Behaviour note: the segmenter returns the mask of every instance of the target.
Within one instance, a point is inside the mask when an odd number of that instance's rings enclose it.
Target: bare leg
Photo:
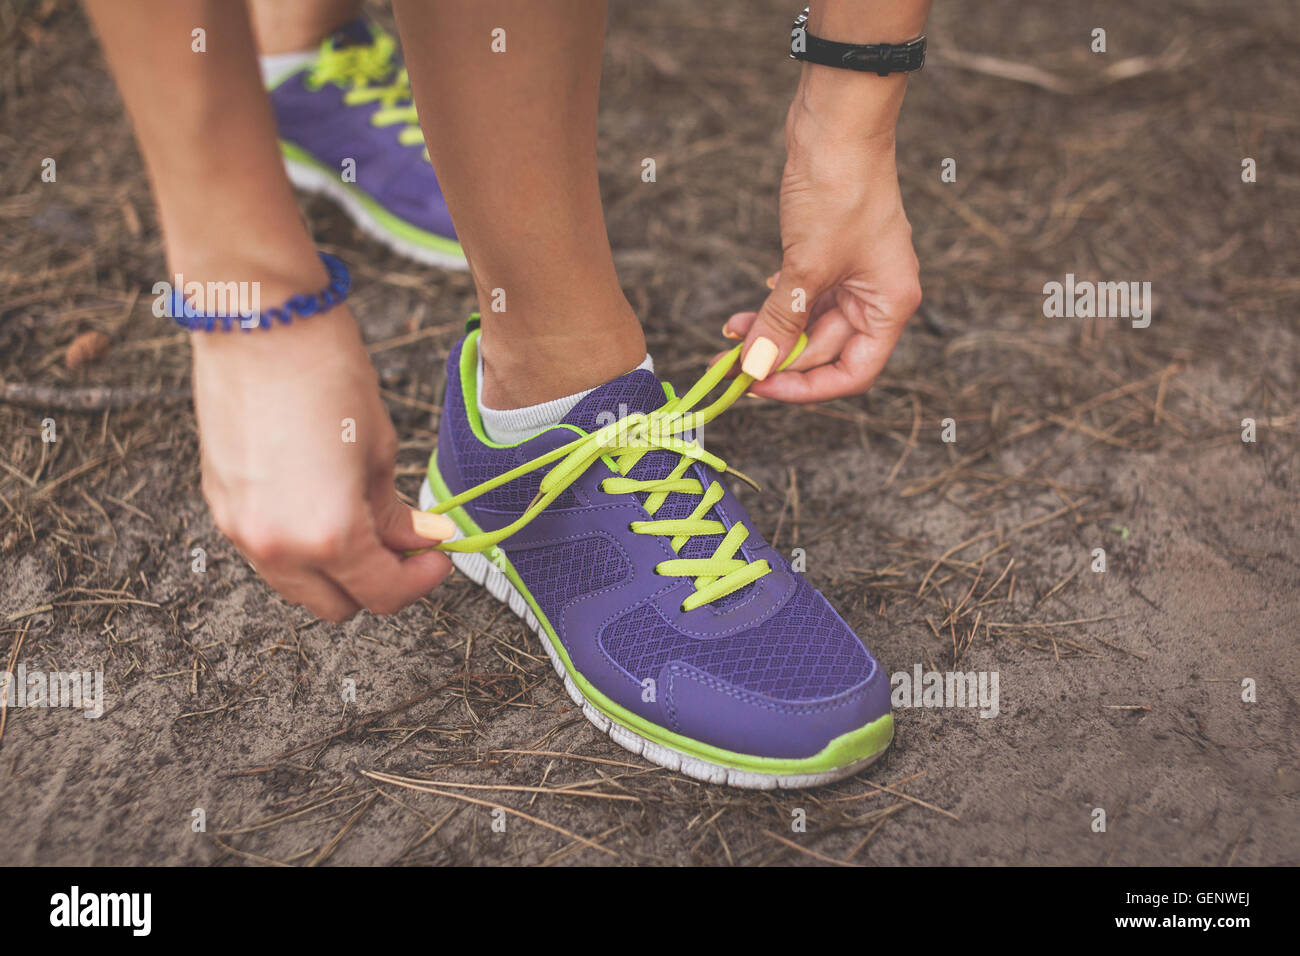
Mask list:
[[[646,354],[643,332],[617,281],[601,206],[596,164],[596,118],[605,17],[604,6],[576,0],[507,0],[469,4],[423,0],[396,0],[395,9],[426,141],[476,283],[483,320],[484,402],[493,408],[512,408],[553,399],[601,384],[635,367]],[[505,30],[506,53],[492,52],[493,29]],[[504,290],[506,311],[493,312],[494,290]]]
[[[394,467],[397,442],[356,324],[345,304],[311,318],[266,332],[193,334],[194,397],[200,435],[203,487],[216,523],[275,589],[323,617],[343,619],[362,606],[386,614],[427,593],[451,568],[444,554],[400,555],[452,534],[451,522],[436,525],[400,503],[394,489]],[[263,307],[322,288],[327,276],[301,218],[279,154],[270,107],[260,79],[245,5],[221,0],[85,0],[132,119],[156,197],[170,269],[191,281],[259,283]],[[192,30],[203,29],[204,51],[193,50]],[[342,422],[352,422],[353,439],[340,438]]]
[[[122,5],[101,0],[89,0],[86,4],[129,111],[156,195],[170,269],[200,280],[261,279],[264,302],[276,294],[319,288],[326,280],[283,169],[268,101],[259,79],[244,5],[210,0]],[[204,29],[205,52],[193,52],[191,30]]]

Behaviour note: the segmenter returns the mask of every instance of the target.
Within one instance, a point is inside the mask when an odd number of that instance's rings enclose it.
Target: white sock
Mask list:
[[[498,444],[516,444],[534,437],[550,427],[560,423],[579,401],[595,389],[589,389],[550,401],[515,409],[502,410],[492,409],[484,405],[482,397],[484,370],[482,357],[480,352],[477,357],[476,390],[476,399],[484,431],[487,437]],[[653,371],[653,361],[649,353],[636,369]]]
[[[284,77],[302,67],[314,63],[319,53],[319,47],[307,50],[259,56],[259,65],[264,86],[271,87]]]

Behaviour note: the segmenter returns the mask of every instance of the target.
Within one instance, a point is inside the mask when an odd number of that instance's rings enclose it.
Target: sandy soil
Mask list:
[[[164,268],[151,200],[121,109],[80,11],[65,4],[1,2],[0,148],[0,668],[103,670],[106,711],[95,721],[68,709],[7,708],[0,724],[0,864],[186,864],[663,863],[686,864],[1298,864],[1300,857],[1296,620],[1300,619],[1300,286],[1295,277],[1300,219],[1300,86],[1289,4],[1260,2],[1227,13],[1208,1],[1037,7],[937,5],[930,64],[912,83],[898,137],[905,192],[927,300],[876,390],[816,410],[745,401],[711,430],[712,446],[767,489],[742,495],[770,540],[807,552],[807,569],[888,669],[998,673],[998,715],[984,720],[974,708],[898,707],[896,746],[863,776],[817,791],[749,793],[702,785],[622,752],[581,718],[525,628],[462,577],[397,616],[323,626],[273,596],[214,529],[199,496],[185,341],[149,315],[147,291]],[[681,386],[699,374],[729,310],[758,304],[779,255],[775,192],[782,161],[780,125],[795,76],[779,59],[789,11],[777,3],[724,5],[716,16],[732,52],[673,24],[692,4],[622,5],[612,18],[601,120],[603,188],[621,275],[664,374]],[[355,296],[401,439],[402,490],[413,495],[436,435],[442,361],[473,296],[466,278],[416,267],[381,251],[324,201],[304,201],[320,243],[354,263]],[[1151,281],[1153,322],[1045,318],[1042,285],[1070,274],[1102,281]],[[108,355],[77,373],[63,367],[65,346],[91,328],[109,335]],[[1038,68],[1026,83],[976,53]],[[1090,30],[1107,28],[1109,53],[1089,53]],[[657,158],[658,183],[640,182],[642,157]],[[44,156],[58,157],[58,183],[40,181]],[[957,159],[957,183],[940,182],[943,158]],[[1241,183],[1242,158],[1257,161],[1258,182]],[[41,441],[42,419],[53,417],[59,441]],[[343,680],[355,680],[356,704],[341,705]],[[503,833],[492,828],[496,806],[511,808]],[[1255,419],[1256,442],[1242,442],[1242,419]],[[422,790],[367,775],[419,778]]]

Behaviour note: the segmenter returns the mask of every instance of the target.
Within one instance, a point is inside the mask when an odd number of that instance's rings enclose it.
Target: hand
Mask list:
[[[455,533],[451,519],[416,511],[398,501],[395,488],[396,435],[380,396],[376,376],[349,311],[341,305],[327,313],[267,332],[198,333],[194,337],[194,398],[200,433],[203,490],[218,526],[272,586],[289,601],[305,605],[317,616],[334,621],[346,619],[362,607],[381,614],[393,613],[432,590],[452,569],[447,555],[433,550],[403,558],[403,551],[428,548]],[[354,441],[346,441],[344,419],[354,422]]]
[[[779,195],[783,254],[781,270],[768,283],[774,288],[758,312],[736,313],[724,325],[724,336],[745,339],[743,370],[760,379],[750,388],[754,394],[789,402],[810,403],[866,392],[882,369],[921,299],[917,259],[911,243],[911,229],[903,209],[895,164],[892,117],[883,131],[863,131],[810,105],[805,97],[797,97],[787,122],[787,159]],[[809,344],[788,369],[772,374],[806,329]]]

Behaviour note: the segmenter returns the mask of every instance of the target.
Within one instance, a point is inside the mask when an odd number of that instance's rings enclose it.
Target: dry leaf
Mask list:
[[[80,334],[69,344],[65,356],[65,365],[71,370],[75,370],[89,363],[96,361],[106,353],[109,347],[109,337],[100,330],[93,330]]]

